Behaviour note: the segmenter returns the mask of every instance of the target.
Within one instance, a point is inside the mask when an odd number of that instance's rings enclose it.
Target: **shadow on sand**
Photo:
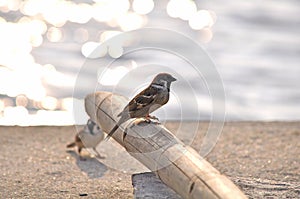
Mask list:
[[[88,175],[88,177],[93,179],[96,178],[101,178],[107,170],[108,170],[106,166],[97,160],[97,158],[93,158],[89,156],[83,156],[83,158],[82,158],[74,151],[69,150],[65,152],[69,153],[69,154],[74,158],[76,159],[76,163],[80,170]]]

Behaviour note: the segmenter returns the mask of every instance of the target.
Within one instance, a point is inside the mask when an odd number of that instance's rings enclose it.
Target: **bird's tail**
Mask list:
[[[66,146],[67,148],[71,148],[76,146],[76,144],[77,143],[73,142],[71,143]]]
[[[115,125],[113,129],[111,130],[107,136],[106,135],[105,141],[108,141],[110,138],[118,128],[120,126],[116,125]]]

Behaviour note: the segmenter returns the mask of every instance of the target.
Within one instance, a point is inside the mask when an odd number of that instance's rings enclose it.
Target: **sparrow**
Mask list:
[[[77,133],[75,137],[75,141],[67,145],[67,148],[71,148],[77,146],[78,150],[78,151],[79,156],[83,148],[92,148],[99,158],[102,158],[102,156],[97,152],[96,147],[104,138],[104,134],[102,130],[98,127],[96,123],[89,119],[87,123],[82,130],[81,130]]]
[[[134,97],[125,107],[122,112],[117,115],[120,119],[109,133],[105,139],[108,140],[114,133],[118,129],[121,124],[132,118],[145,118],[147,122],[151,119],[159,119],[154,116],[150,116],[149,114],[156,110],[168,102],[169,98],[170,87],[172,82],[176,81],[176,78],[167,73],[158,73],[153,80],[149,86]]]

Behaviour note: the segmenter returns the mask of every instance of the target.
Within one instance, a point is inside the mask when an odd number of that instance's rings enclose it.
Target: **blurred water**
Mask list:
[[[241,119],[292,120],[299,119],[300,113],[300,86],[299,82],[300,66],[300,18],[297,17],[300,10],[300,1],[263,1],[265,2],[255,1],[248,2],[242,1],[226,2],[226,6],[221,3],[216,3],[214,9],[218,14],[218,22],[215,26],[215,32],[213,41],[207,45],[207,49],[213,57],[222,76],[226,90],[227,99],[228,115],[231,118]]]
[[[217,16],[217,23],[212,27],[213,37],[210,42],[201,42],[205,31],[195,31],[190,28],[187,23],[179,19],[170,18],[166,13],[165,8],[168,1],[156,1],[154,10],[149,14],[147,27],[167,28],[181,33],[188,36],[201,44],[215,64],[224,84],[226,99],[226,120],[300,120],[300,82],[299,78],[300,70],[300,20],[299,16],[300,10],[300,2],[296,0],[278,1],[267,0],[262,2],[257,0],[249,1],[225,1],[215,0],[213,1],[196,1],[199,9],[206,9],[214,11]],[[106,90],[112,90],[113,86],[96,86],[92,83],[97,77],[96,71],[103,70],[104,66],[99,65],[99,59],[87,60],[81,53],[82,43],[74,41],[74,33],[79,29],[85,29],[89,34],[89,41],[99,41],[99,34],[109,27],[92,20],[85,24],[68,23],[62,27],[63,33],[63,41],[55,43],[45,40],[41,46],[33,49],[32,53],[37,63],[42,64],[51,64],[68,77],[60,82],[46,82],[45,85],[48,95],[58,98],[71,97],[82,98],[96,87]],[[199,91],[197,100],[200,104],[199,111],[195,113],[195,103],[189,103],[190,93],[183,94],[184,107],[190,114],[184,119],[199,119],[208,120],[211,115],[211,100],[204,81],[188,73],[185,74]],[[119,60],[125,66],[131,65],[133,59],[137,64],[150,63],[158,64],[169,62],[183,74],[187,71],[183,62],[159,53],[145,51]],[[180,119],[180,111],[175,103],[171,103],[167,106],[168,112],[166,119]],[[132,88],[132,83],[122,84],[118,91],[130,98],[141,86]],[[86,82],[76,88],[75,96],[73,86],[79,71],[82,78],[86,78]],[[179,44],[175,41],[162,40],[168,45],[189,51],[189,46]],[[174,89],[181,93],[185,92],[186,88],[181,86],[179,81],[174,84]],[[137,82],[148,83],[152,80],[136,77]],[[88,62],[90,69],[80,70]],[[164,111],[157,113],[163,115]]]

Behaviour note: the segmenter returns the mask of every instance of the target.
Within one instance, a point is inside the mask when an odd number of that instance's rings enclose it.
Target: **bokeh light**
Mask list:
[[[74,33],[73,37],[74,41],[79,42],[77,43],[82,43],[87,41],[89,38],[89,33],[87,29],[81,28],[79,28],[75,30]]]
[[[49,96],[46,96],[46,97],[42,99],[41,104],[44,109],[51,110],[55,110],[57,106],[57,99],[53,97]]]
[[[5,119],[6,119],[8,124],[17,124],[23,126],[28,124],[29,115],[28,111],[25,107],[21,106],[12,107],[10,106],[4,108],[4,112],[3,115]]]
[[[213,33],[211,29],[209,28],[204,28],[199,31],[199,35],[198,40],[202,42],[202,43],[206,43],[210,42],[213,37]]]
[[[73,105],[74,99],[72,98],[64,98],[61,103],[61,109],[67,111],[72,112],[73,110]]]
[[[105,31],[101,34],[100,39],[101,40],[99,41],[104,42],[114,37],[115,36],[116,36],[122,33],[121,31]]]
[[[92,17],[92,6],[88,4],[84,3],[77,4],[71,3],[68,7],[69,12],[68,15],[68,20],[71,22],[83,24],[87,23]]]
[[[81,51],[81,52],[85,57],[90,58],[97,58],[105,56],[107,53],[107,48],[106,44],[102,44],[98,42],[87,42],[82,46]]]
[[[17,106],[21,106],[26,107],[28,104],[28,98],[24,95],[20,95],[16,97],[16,104]]]
[[[110,45],[108,48],[108,52],[111,57],[114,58],[118,58],[122,56],[123,55],[123,51],[124,51],[122,46],[118,45]]]
[[[134,0],[132,4],[132,7],[135,12],[142,15],[150,13],[153,9],[154,8],[154,4],[153,0]]]
[[[47,84],[58,87],[63,88],[69,87],[70,88],[72,87],[75,81],[76,77],[65,74],[56,70],[55,66],[54,66],[50,64],[47,64],[43,66],[41,76],[42,81]]]
[[[191,28],[196,30],[200,30],[207,27],[211,27],[215,22],[215,18],[213,16],[209,11],[205,10],[199,10],[199,11],[193,14],[189,20],[189,24]]]
[[[123,15],[123,16],[118,18],[117,21],[120,27],[123,31],[129,31],[138,29],[144,26],[146,22],[147,21],[145,17],[136,13],[132,12],[129,12]]]
[[[93,5],[93,18],[98,21],[101,22],[108,22],[114,19],[118,18],[123,15],[126,14],[130,7],[130,4],[128,0],[102,0],[100,1],[96,1],[96,4]]]
[[[120,36],[121,33],[145,27],[151,19],[151,15],[156,7],[156,2],[152,0],[104,0],[82,1],[56,0],[0,0],[0,10],[1,14],[0,21],[0,97],[0,124],[18,125],[47,124],[51,117],[51,124],[70,124],[74,123],[72,114],[74,101],[82,106],[83,101],[69,96],[56,96],[55,89],[73,89],[77,67],[72,68],[72,59],[69,67],[52,58],[58,53],[51,54],[47,60],[41,59],[51,45],[51,49],[61,48],[65,43],[72,44],[72,50],[68,51],[71,55],[75,50],[79,51],[74,57],[78,55],[87,59],[108,58],[120,58],[128,46],[135,45],[132,38]],[[191,28],[198,31],[198,40],[202,42],[209,42],[213,35],[210,28],[215,22],[216,16],[212,11],[197,10],[195,2],[191,0],[170,0],[164,10],[170,17],[166,20],[183,20],[191,26]],[[108,69],[100,82],[101,84],[111,86],[116,84],[130,70],[123,66],[119,66],[112,69]],[[133,67],[137,67],[136,62],[132,61]],[[111,39],[117,35],[117,38]]]
[[[63,34],[60,28],[52,27],[50,28],[49,29],[47,33],[47,37],[50,42],[59,42],[62,38]]]
[[[197,8],[195,2],[191,0],[170,0],[167,6],[167,11],[168,15],[174,18],[179,18],[183,20],[189,20],[192,15],[197,11]]]

